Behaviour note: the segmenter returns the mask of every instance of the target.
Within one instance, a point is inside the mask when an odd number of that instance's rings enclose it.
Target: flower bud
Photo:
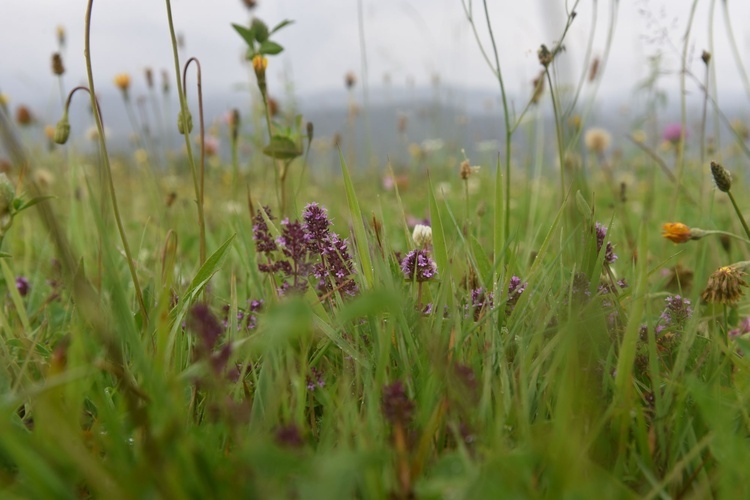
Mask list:
[[[68,120],[67,111],[56,125],[53,139],[55,143],[62,145],[66,143],[69,137],[71,128]]]
[[[412,237],[416,245],[421,248],[428,246],[432,243],[432,230],[430,226],[423,225],[417,224],[414,228]]]
[[[9,215],[12,209],[13,201],[15,198],[15,188],[5,173],[0,173],[0,218],[4,218],[5,216]]]
[[[53,74],[57,76],[60,76],[64,74],[65,70],[63,63],[61,54],[57,52],[53,53],[51,65]]]
[[[185,118],[181,110],[178,115],[178,130],[180,134],[184,135],[188,133],[192,132],[193,125],[192,116],[188,110]]]
[[[711,171],[715,182],[718,189],[723,192],[729,192],[731,188],[731,175],[723,166],[716,162],[712,161],[711,164]]]

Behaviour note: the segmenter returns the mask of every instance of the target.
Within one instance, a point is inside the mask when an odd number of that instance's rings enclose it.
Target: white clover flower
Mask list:
[[[418,223],[414,228],[412,237],[416,245],[421,248],[428,246],[432,243],[432,230],[430,226],[423,225]]]

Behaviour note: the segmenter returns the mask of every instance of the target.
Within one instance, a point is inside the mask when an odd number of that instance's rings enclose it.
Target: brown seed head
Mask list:
[[[355,73],[350,71],[350,72],[346,73],[345,78],[345,84],[347,89],[352,89],[356,83],[356,77]]]
[[[705,65],[708,66],[710,62],[711,58],[711,53],[705,50],[702,53],[701,58]]]
[[[746,287],[747,283],[743,278],[746,273],[741,269],[735,265],[721,267],[712,273],[708,280],[707,286],[701,294],[701,299],[706,302],[711,303],[717,303],[731,305],[739,301],[743,294],[742,287]]]
[[[460,176],[462,180],[466,180],[470,177],[472,173],[472,169],[470,163],[468,159],[461,161],[460,168]]]
[[[731,188],[731,175],[723,166],[713,160],[711,163],[711,171],[716,185],[719,190],[723,192],[729,192]]]
[[[17,123],[21,126],[28,126],[32,124],[34,120],[34,118],[29,108],[25,105],[21,105],[17,107],[16,114],[16,119]]]
[[[538,58],[541,65],[547,68],[552,61],[553,55],[546,46],[547,45],[542,44],[538,50]]]
[[[257,1],[255,0],[242,0],[242,2],[247,9],[251,10],[257,7]]]
[[[52,71],[54,75],[59,76],[63,75],[65,71],[61,55],[61,54],[57,52],[53,53],[51,63]]]
[[[268,109],[269,115],[273,117],[278,116],[280,109],[280,107],[277,100],[273,98],[269,97],[267,100]]]
[[[152,89],[154,85],[153,71],[150,67],[146,67],[144,71],[146,81],[148,89]]]
[[[596,78],[598,74],[600,63],[600,61],[598,57],[597,57],[592,61],[589,72],[588,79],[589,82],[593,82]]]
[[[165,94],[169,93],[170,87],[170,82],[169,84],[170,79],[169,74],[166,70],[162,70],[161,74],[162,76],[162,90],[164,94]]]
[[[537,104],[541,98],[543,94],[545,86],[545,74],[542,70],[539,75],[532,81],[533,89],[531,101],[533,104]]]

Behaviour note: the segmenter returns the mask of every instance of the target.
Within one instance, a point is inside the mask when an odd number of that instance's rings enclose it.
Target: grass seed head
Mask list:
[[[716,186],[720,191],[725,192],[730,192],[732,182],[731,175],[723,166],[713,160],[711,163],[711,170]]]

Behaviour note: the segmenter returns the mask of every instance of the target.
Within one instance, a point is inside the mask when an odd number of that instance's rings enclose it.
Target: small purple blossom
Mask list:
[[[28,293],[30,289],[30,284],[27,278],[23,276],[17,276],[15,282],[16,287],[21,297],[25,297]]]
[[[522,282],[518,276],[514,275],[510,279],[508,287],[508,298],[506,304],[506,315],[511,313],[515,307],[516,304],[525,290],[528,284],[527,282]]]
[[[325,385],[325,381],[323,377],[323,372],[315,367],[310,367],[310,374],[306,378],[306,386],[309,391],[313,391],[317,388],[323,388]]]
[[[666,306],[659,318],[659,324],[655,329],[656,334],[659,334],[666,329],[675,330],[681,330],[692,315],[691,301],[678,295],[668,296],[665,300]]]
[[[397,380],[393,383],[384,387],[382,395],[382,406],[383,412],[387,420],[394,424],[406,425],[410,422],[414,409],[414,403],[407,395],[403,383]]]
[[[259,211],[255,216],[253,220],[253,239],[255,242],[258,253],[268,254],[276,250],[277,248],[276,244],[270,233],[264,217]],[[263,207],[261,210],[265,212],[268,219],[273,220],[274,218],[269,207]]]
[[[733,329],[728,332],[728,338],[733,339],[739,337],[748,333],[750,333],[750,316],[743,318],[738,328]]]
[[[483,287],[479,287],[471,291],[471,309],[473,312],[473,317],[475,321],[479,320],[484,310],[493,308],[494,302],[494,294],[485,290]],[[469,306],[466,307],[468,310]]]
[[[307,204],[303,212],[302,217],[304,222],[303,227],[306,235],[306,239],[311,247],[311,251],[316,251],[321,252],[326,246],[329,240],[331,223],[328,217],[327,209],[314,202]]]
[[[595,228],[597,240],[597,252],[601,251],[605,240],[608,228],[596,221]],[[604,257],[604,262],[608,264],[612,264],[619,258],[614,252],[612,244],[608,241],[606,244],[605,256]]]
[[[437,266],[425,249],[421,249],[411,250],[402,261],[400,265],[402,271],[406,279],[410,281],[423,282],[428,281],[437,275]]]
[[[683,133],[683,128],[681,123],[672,123],[665,126],[662,136],[663,140],[674,144],[678,143],[682,139]],[[684,134],[684,138],[687,139],[688,135],[686,128]]]

